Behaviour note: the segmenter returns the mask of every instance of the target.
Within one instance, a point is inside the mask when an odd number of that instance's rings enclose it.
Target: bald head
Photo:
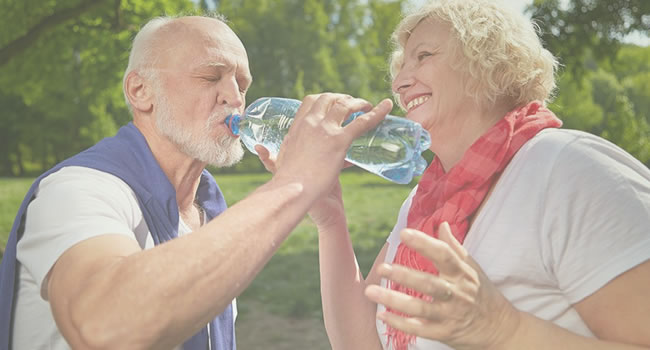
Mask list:
[[[192,59],[210,51],[212,55],[218,54],[218,51],[224,49],[230,52],[234,52],[247,58],[245,50],[240,40],[224,21],[222,16],[209,17],[201,16],[185,16],[181,17],[156,17],[143,26],[134,39],[129,58],[129,62],[124,74],[124,82],[130,72],[135,71],[146,77],[154,78],[154,71],[150,68],[169,69],[174,69],[200,63]],[[127,104],[131,108],[129,100],[125,99]]]

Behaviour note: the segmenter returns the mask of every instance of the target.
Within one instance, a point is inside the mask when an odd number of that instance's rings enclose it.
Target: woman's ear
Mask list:
[[[138,73],[132,70],[127,76],[124,83],[125,85],[125,93],[128,100],[134,111],[137,110],[144,112],[150,112],[153,107],[153,93],[150,81],[144,78]]]

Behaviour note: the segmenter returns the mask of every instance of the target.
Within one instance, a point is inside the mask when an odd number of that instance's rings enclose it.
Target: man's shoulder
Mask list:
[[[128,185],[118,177],[109,173],[93,168],[82,166],[72,165],[74,166],[65,166],[54,172],[44,177],[41,181],[39,187],[42,188],[45,186],[60,185],[75,183],[81,185],[104,186],[128,188]]]
[[[108,204],[127,207],[138,207],[137,198],[133,190],[128,184],[118,177],[106,172],[92,168],[80,166],[66,166],[48,175],[42,179],[35,193],[36,197],[42,198],[46,196],[56,200],[77,201],[91,202],[99,200]]]

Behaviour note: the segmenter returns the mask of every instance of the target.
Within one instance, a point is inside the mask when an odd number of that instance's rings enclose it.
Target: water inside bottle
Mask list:
[[[392,128],[380,128],[368,132],[354,141],[347,153],[347,160],[360,167],[396,183],[405,184],[409,183],[413,177],[422,174],[427,165],[425,160],[419,154],[430,146],[430,139],[429,134],[421,129],[406,129],[413,125],[405,123],[401,125],[398,124]],[[402,137],[394,137],[398,134]]]

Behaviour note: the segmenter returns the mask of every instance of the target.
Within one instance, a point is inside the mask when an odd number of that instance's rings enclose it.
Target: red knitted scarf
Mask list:
[[[527,105],[510,112],[475,142],[465,153],[462,159],[446,174],[437,156],[423,175],[413,198],[407,220],[407,227],[419,230],[433,237],[438,237],[437,227],[443,222],[447,221],[455,238],[462,244],[469,228],[469,219],[476,211],[494,182],[521,146],[543,129],[551,127],[558,128],[563,124],[551,111],[541,106],[540,102],[532,102]],[[437,269],[431,262],[403,244],[399,244],[393,263],[438,275]],[[392,343],[395,350],[406,350],[409,344],[415,342],[415,336],[407,334],[388,325],[387,329],[388,343]],[[395,282],[390,282],[390,288],[419,298],[426,298],[422,293],[402,286]],[[388,311],[406,316],[394,310]]]

